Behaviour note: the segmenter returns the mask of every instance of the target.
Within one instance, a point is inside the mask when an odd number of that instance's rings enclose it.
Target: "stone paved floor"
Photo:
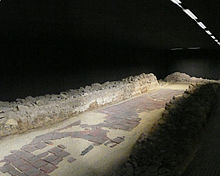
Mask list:
[[[184,176],[219,176],[220,174],[220,91],[218,94],[218,100],[219,100],[216,106],[216,108],[210,119],[210,121],[206,130],[206,133],[198,150],[193,160],[188,167],[183,175]]]
[[[0,146],[1,150],[6,150],[0,152],[0,176],[45,176],[52,175],[56,176],[85,175],[86,172],[79,171],[82,169],[90,169],[94,163],[87,164],[87,162],[90,153],[90,160],[98,161],[99,156],[105,160],[110,157],[109,155],[119,149],[119,147],[122,143],[129,144],[129,140],[133,135],[138,139],[138,127],[142,122],[143,118],[140,118],[140,114],[144,112],[151,112],[158,109],[164,108],[166,102],[169,101],[172,96],[182,94],[183,90],[181,89],[176,90],[174,89],[163,88],[134,98],[115,105],[109,106],[89,113],[85,113],[77,118],[74,118],[60,125],[43,130],[38,132],[34,131],[23,135],[17,135],[1,141]],[[96,175],[91,170],[90,175]],[[92,158],[95,154],[96,158]],[[96,118],[99,120],[94,120]]]

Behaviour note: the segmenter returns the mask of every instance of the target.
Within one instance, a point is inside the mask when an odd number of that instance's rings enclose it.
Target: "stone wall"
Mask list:
[[[137,76],[131,76],[127,78],[120,81],[106,82],[102,84],[96,83],[90,86],[82,87],[76,90],[69,90],[61,93],[57,95],[49,95],[34,97],[29,96],[24,99],[18,99],[14,102],[0,102],[0,137],[6,136],[12,134],[19,133],[35,128],[55,123],[63,120],[85,111],[91,109],[102,106],[107,104],[112,103],[118,102],[132,97],[146,92],[150,89],[155,88],[159,86],[157,79],[153,74],[146,74],[142,74]]]
[[[210,113],[214,104],[216,101],[216,90],[219,84],[207,83],[209,84],[190,86],[190,88],[184,92],[183,96],[174,98],[170,102],[166,104],[165,110],[158,124],[152,130],[151,134],[142,134],[138,141],[135,145],[127,162],[122,165],[113,175],[118,176],[176,176],[181,174],[184,170],[185,166],[189,163],[192,155],[195,150],[201,134],[202,130],[206,124]]]
[[[218,82],[220,81],[206,79],[202,78],[200,78],[192,77],[184,73],[176,72],[174,73],[173,73],[169,75],[166,77],[165,77],[164,81],[174,83],[201,83],[214,82]]]

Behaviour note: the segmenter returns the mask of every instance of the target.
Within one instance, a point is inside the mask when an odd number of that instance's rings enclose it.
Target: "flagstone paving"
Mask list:
[[[138,138],[139,133],[134,131],[138,131],[138,127],[142,122],[141,113],[154,111],[165,107],[165,103],[171,99],[171,97],[179,95],[183,93],[184,89],[162,88],[151,92],[114,105],[113,105],[96,110],[90,113],[89,112],[67,121],[62,124],[46,129],[29,132],[29,134],[17,135],[1,141],[0,146],[3,146],[1,150],[5,148],[5,152],[3,151],[0,152],[0,176],[45,176],[52,175],[57,176],[62,174],[64,176],[89,174],[79,169],[86,169],[86,160],[100,149],[101,157],[107,156],[116,150],[112,148],[116,148],[127,140],[127,144],[132,136],[133,135]],[[89,167],[93,164],[88,164],[88,170],[93,170]],[[95,171],[91,171],[89,175],[94,175]],[[98,154],[95,160],[98,161]],[[102,151],[106,149],[106,153]],[[76,165],[74,171],[74,164]],[[8,144],[10,147],[6,147]],[[97,120],[95,120],[97,115]]]

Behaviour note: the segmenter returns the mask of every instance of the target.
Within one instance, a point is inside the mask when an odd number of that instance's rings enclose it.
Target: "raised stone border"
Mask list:
[[[34,97],[29,96],[24,99],[18,99],[14,102],[0,102],[0,137],[23,132],[27,131],[27,130],[55,123],[63,120],[85,111],[111,103],[115,103],[138,95],[146,92],[159,86],[157,79],[152,73],[148,74],[143,74],[136,76],[131,76],[125,79],[118,81],[106,82],[102,84],[96,83],[86,87],[75,90],[71,90],[61,93],[57,95],[49,95]]]
[[[182,174],[186,166],[191,161],[191,157],[195,150],[201,134],[202,130],[207,122],[209,115],[213,106],[216,101],[216,90],[219,86],[219,84],[211,83],[206,84],[196,85],[190,86],[189,90],[184,92],[183,96],[174,98],[170,102],[166,104],[165,110],[160,121],[159,121],[158,125],[153,128],[151,133],[147,135],[143,134],[135,145],[127,162],[122,165],[113,175],[116,176],[140,176],[144,175],[155,176],[176,176]]]
[[[167,76],[164,80],[164,81],[174,83],[208,83],[206,82],[214,83],[218,83],[216,82],[220,83],[220,79],[219,81],[206,79],[202,78],[192,77],[184,73],[176,72],[173,73]]]

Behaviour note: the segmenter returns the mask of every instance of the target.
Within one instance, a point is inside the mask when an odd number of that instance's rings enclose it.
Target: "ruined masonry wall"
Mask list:
[[[220,85],[215,83],[207,83],[209,84],[191,85],[188,90],[187,89],[181,97],[174,97],[166,104],[165,109],[161,118],[158,122],[158,124],[153,127],[151,133],[146,134],[142,134],[133,148],[131,154],[126,162],[115,171],[111,176],[140,176],[144,175],[157,176],[177,176],[183,173],[188,163],[191,161],[193,154],[197,149],[201,134],[204,130],[204,128],[208,122],[210,113],[217,100],[216,91],[219,90]]]
[[[220,80],[211,80],[202,78],[192,77],[184,73],[176,72],[173,73],[167,76],[164,80],[164,81],[174,83],[195,83],[193,84],[198,83],[220,83]]]
[[[29,96],[24,99],[18,99],[14,102],[0,102],[0,137],[6,136],[12,134],[24,132],[30,129],[40,127],[58,122],[73,116],[74,115],[111,103],[118,102],[135,96],[146,92],[150,89],[157,88],[159,84],[156,77],[152,74],[146,74],[142,74],[137,76],[131,76],[127,78],[120,81],[105,82],[104,84],[95,83],[90,86],[82,87],[76,90],[69,90],[61,93],[57,95],[49,95],[34,97]]]

